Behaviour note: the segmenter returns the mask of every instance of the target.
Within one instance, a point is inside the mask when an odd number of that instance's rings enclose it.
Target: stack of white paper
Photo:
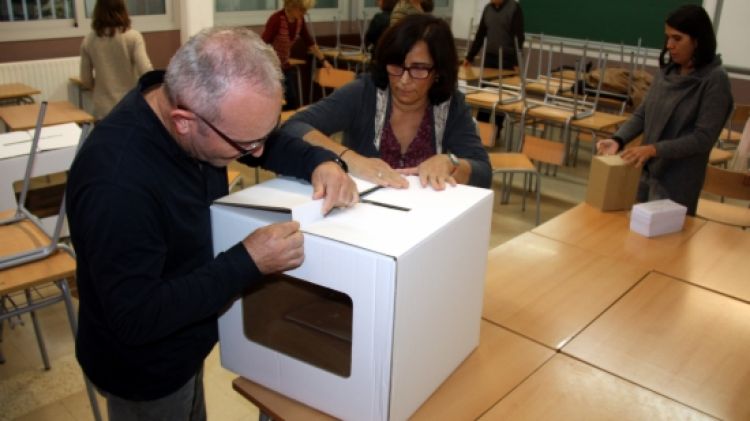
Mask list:
[[[687,209],[686,207],[668,199],[654,201],[638,204],[633,206],[630,220],[630,229],[638,233],[647,237],[651,237],[680,231],[683,226]]]

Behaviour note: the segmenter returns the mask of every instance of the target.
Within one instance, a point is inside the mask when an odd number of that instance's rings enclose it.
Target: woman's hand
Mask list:
[[[619,149],[619,145],[617,141],[613,139],[610,138],[606,139],[602,139],[596,142],[596,148],[597,154],[602,155],[613,155],[617,153]]]
[[[350,173],[355,176],[365,180],[385,187],[404,188],[408,187],[409,183],[404,177],[393,169],[384,161],[378,158],[368,158],[358,154],[353,151],[349,151],[343,157],[348,165]]]
[[[444,190],[447,183],[454,187],[457,183],[452,174],[456,168],[446,154],[437,154],[422,162],[419,166],[415,167],[395,170],[401,174],[406,175],[419,175],[420,180],[422,187],[426,187],[428,184],[437,191]]]
[[[643,146],[639,146],[630,148],[624,150],[621,156],[625,162],[638,168],[642,167],[649,159],[656,156],[656,148],[652,145],[647,145]]]

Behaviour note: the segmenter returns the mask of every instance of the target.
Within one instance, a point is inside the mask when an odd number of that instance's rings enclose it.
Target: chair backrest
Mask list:
[[[750,104],[736,104],[729,118],[729,131],[737,134],[741,134],[746,123],[750,117]],[[728,136],[731,137],[731,134]]]
[[[725,169],[712,165],[708,165],[702,190],[709,193],[725,197],[742,200],[750,200],[750,172],[738,172]]]
[[[495,140],[494,126],[489,123],[475,120],[475,124],[477,129],[477,133],[481,140],[482,146],[489,148],[495,146]]]
[[[322,88],[325,95],[325,88],[336,89],[352,81],[355,79],[356,75],[353,71],[331,68],[333,69],[327,69],[323,68],[318,70],[316,74],[315,80]]]
[[[524,136],[522,148],[522,153],[526,155],[530,160],[537,162],[560,166],[564,163],[566,152],[564,143],[545,139],[527,134]]]

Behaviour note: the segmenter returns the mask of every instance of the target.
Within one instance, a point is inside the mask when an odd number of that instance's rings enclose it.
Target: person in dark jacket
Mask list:
[[[76,355],[85,374],[107,399],[109,420],[206,420],[202,376],[204,360],[218,340],[217,316],[237,295],[262,280],[262,275],[292,269],[303,262],[303,236],[296,221],[273,224],[259,229],[214,258],[209,207],[214,200],[228,193],[226,165],[233,160],[310,180],[314,188],[314,198],[324,198],[323,211],[358,201],[355,185],[338,164],[336,155],[276,131],[282,97],[281,72],[274,50],[248,29],[210,28],[200,32],[179,49],[165,71],[150,71],[96,127],[82,147],[71,168],[67,184],[66,199],[71,237],[77,256],[77,280],[80,299]]]
[[[390,25],[390,15],[397,1],[398,0],[378,0],[378,5],[381,11],[375,14],[369,24],[365,36],[365,46],[368,51],[373,51],[375,48],[382,34]]]
[[[733,102],[729,78],[716,51],[716,40],[711,21],[702,6],[687,5],[677,9],[666,18],[665,41],[660,58],[661,67],[643,102],[624,125],[611,138],[597,141],[597,151],[602,154],[616,154],[628,143],[642,133],[642,144],[622,151],[622,157],[627,163],[643,168],[636,201],[642,202],[667,198],[686,206],[689,215],[695,215],[710,153],[733,107]]]
[[[499,68],[500,62],[498,53],[502,46],[502,68],[507,69],[515,69],[518,65],[516,45],[522,49],[525,40],[523,15],[521,7],[515,0],[492,0],[486,6],[483,11],[475,37],[463,63],[466,66],[470,65],[483,45],[486,37],[487,41],[487,50],[485,60],[485,66],[491,68]]]

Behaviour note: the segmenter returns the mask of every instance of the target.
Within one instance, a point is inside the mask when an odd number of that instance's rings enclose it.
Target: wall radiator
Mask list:
[[[36,88],[42,92],[38,95],[34,95],[34,100],[38,102],[45,100],[53,101],[58,100],[66,100],[77,105],[79,100],[78,89],[69,82],[69,77],[79,77],[80,56],[40,60],[0,63],[0,83],[8,83],[19,82]],[[89,98],[85,98],[83,106],[85,110]]]

